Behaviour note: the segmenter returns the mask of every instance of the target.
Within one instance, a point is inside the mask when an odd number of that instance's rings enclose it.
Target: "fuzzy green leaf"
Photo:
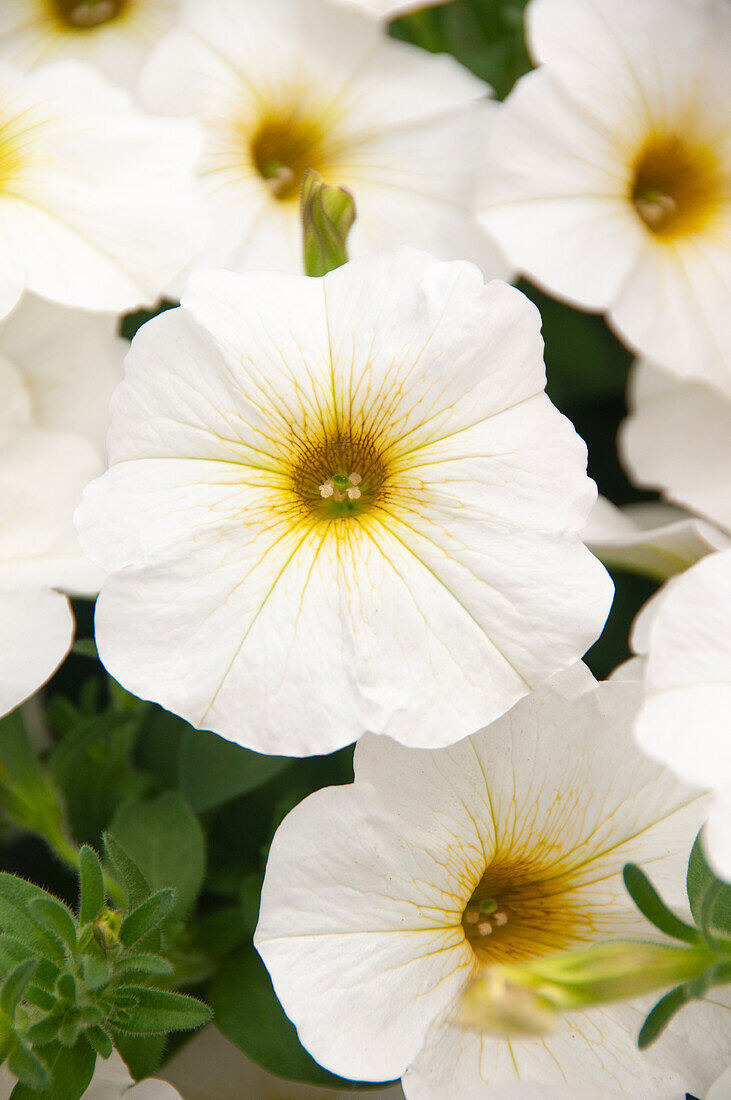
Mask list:
[[[47,1088],[50,1082],[50,1077],[45,1065],[33,1051],[18,1043],[13,1050],[8,1060],[8,1069],[18,1079],[19,1083],[13,1090],[12,1097],[19,1097],[19,1089],[23,1088],[35,1090]],[[39,1095],[35,1091],[31,1095]]]
[[[83,1037],[71,1048],[67,1048],[56,1042],[43,1049],[43,1059],[51,1079],[49,1084],[35,1092],[24,1084],[17,1084],[11,1095],[11,1100],[80,1100],[92,1079],[96,1060],[96,1053]]]
[[[85,1037],[99,1056],[105,1059],[111,1056],[113,1049],[113,1045],[111,1039],[99,1026],[88,1028],[85,1033]]]
[[[686,986],[682,985],[676,987],[663,997],[654,1007],[648,1015],[640,1031],[638,1038],[638,1046],[640,1050],[644,1050],[657,1040],[669,1023],[672,1018],[688,1001],[692,999]]]
[[[28,909],[30,914],[34,921],[52,935],[57,936],[61,942],[73,952],[77,944],[77,927],[73,916],[64,904],[56,899],[46,898],[37,898],[29,900]]]
[[[731,938],[731,885],[724,883],[715,876],[705,857],[701,843],[701,834],[698,834],[689,859],[687,877],[687,889],[690,906],[695,920],[701,931],[707,934]]]
[[[644,872],[636,864],[625,864],[623,871],[625,887],[641,913],[656,927],[667,935],[679,940],[695,945],[701,940],[697,930],[679,919],[665,904]]]
[[[0,990],[0,1012],[7,1020],[12,1021],[17,1006],[36,972],[38,964],[35,959],[28,959],[16,965],[6,978]]]
[[[97,990],[108,984],[111,976],[111,972],[109,962],[104,958],[94,955],[86,955],[83,960],[82,967],[85,981],[90,989]]]
[[[175,972],[175,967],[166,959],[161,956],[152,954],[138,954],[136,955],[127,955],[118,962],[115,967],[115,974],[119,976],[134,973],[144,973],[159,976],[172,976]]]
[[[71,973],[62,973],[59,978],[56,984],[56,992],[59,999],[75,1004],[77,1000],[77,992],[75,979]]]
[[[175,905],[175,892],[171,889],[163,889],[158,891],[129,913],[122,922],[120,929],[119,937],[122,944],[127,947],[131,947],[160,925],[171,913]]]
[[[95,851],[85,844],[81,849],[79,855],[80,886],[79,905],[79,918],[82,925],[90,922],[96,919],[104,906],[105,902],[105,893],[101,863]]]
[[[106,857],[112,866],[124,889],[127,897],[128,906],[133,907],[139,904],[150,896],[151,891],[149,883],[139,866],[111,832],[104,832],[103,837],[103,843]]]
[[[39,956],[58,965],[63,965],[65,958],[65,952],[55,936],[51,936],[38,926],[28,913],[28,904],[31,899],[44,898],[53,901],[52,895],[31,883],[8,873],[0,872],[0,930],[11,935]]]
[[[208,1022],[212,1015],[208,1006],[194,998],[187,995],[165,990],[157,990],[141,986],[120,987],[120,992],[132,995],[136,1001],[136,1005],[126,1011],[127,1019],[121,1024],[114,1020],[114,1025],[118,1030],[135,1035],[153,1035],[179,1030],[188,1030],[197,1028]]]
[[[62,1022],[61,1018],[57,1016],[49,1014],[29,1027],[24,1034],[34,1047],[39,1047],[55,1040]]]

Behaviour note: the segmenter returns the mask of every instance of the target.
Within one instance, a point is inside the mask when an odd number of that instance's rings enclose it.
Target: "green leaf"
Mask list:
[[[85,1037],[99,1056],[106,1060],[112,1054],[113,1046],[111,1039],[99,1026],[88,1028],[85,1033]]]
[[[176,792],[167,792],[151,802],[127,803],[118,808],[110,831],[128,854],[140,867],[153,890],[169,887],[175,890],[175,912],[182,915],[190,909],[201,888],[205,869],[205,838],[198,820],[183,797]]]
[[[61,1017],[54,1015],[48,1015],[43,1018],[32,1025],[25,1031],[24,1036],[31,1042],[32,1046],[37,1047],[42,1046],[56,1039],[60,1027],[62,1022]]]
[[[701,940],[697,930],[679,919],[665,904],[644,872],[636,864],[625,864],[623,871],[624,883],[631,897],[642,914],[656,927],[667,935],[679,940],[695,945]]]
[[[62,788],[73,835],[96,845],[99,836],[109,825],[117,808],[123,801],[138,797],[149,785],[149,779],[135,768],[132,755],[140,730],[143,714],[113,708],[89,718],[82,715],[76,725],[52,753],[49,766],[56,781]]]
[[[37,969],[37,962],[33,959],[28,959],[18,964],[7,976],[0,990],[0,1011],[8,1021],[12,1021],[17,1006],[22,998],[26,988],[31,981]]]
[[[213,1010],[217,1026],[230,1041],[261,1066],[280,1077],[332,1088],[368,1088],[363,1082],[355,1084],[332,1074],[317,1064],[300,1044],[295,1027],[286,1016],[276,997],[266,968],[253,948],[247,948],[222,963],[209,991],[209,1001]]]
[[[45,1065],[35,1053],[18,1042],[14,1048],[8,1060],[8,1069],[19,1081],[12,1093],[12,1097],[17,1097],[21,1088],[25,1087],[35,1090],[48,1088],[50,1077]],[[35,1096],[39,1094],[35,1091],[31,1095]]]
[[[125,850],[113,834],[106,832],[102,835],[105,855],[115,872],[125,891],[128,906],[136,906],[150,896],[151,888],[144,874],[138,865]]]
[[[79,854],[80,893],[79,902],[79,918],[82,925],[95,921],[105,904],[105,893],[101,863],[96,853],[91,847],[83,845]]]
[[[84,978],[89,988],[93,990],[99,989],[108,984],[111,976],[111,972],[109,963],[105,958],[94,955],[86,955],[83,960],[82,966]]]
[[[76,640],[72,648],[72,653],[81,656],[91,659],[98,660],[99,656],[95,642],[93,638],[81,638]]]
[[[185,723],[186,729],[180,744],[179,767],[179,789],[194,811],[199,813],[214,808],[259,786],[283,769],[290,762],[288,758],[264,756],[243,748],[215,734],[205,731],[197,731]]]
[[[125,1010],[129,1018],[121,1025],[115,1016],[114,1023],[115,1028],[125,1033],[137,1035],[160,1034],[178,1030],[190,1030],[201,1026],[211,1020],[211,1012],[207,1005],[188,995],[165,990],[157,990],[142,986],[119,986],[119,992],[133,996],[137,1005]]]
[[[134,955],[127,955],[118,962],[115,968],[115,975],[125,975],[131,973],[144,973],[159,976],[172,976],[175,972],[175,967],[163,956],[145,953]]]
[[[59,999],[64,1000],[74,1005],[77,1000],[77,991],[75,978],[71,973],[65,972],[60,975],[56,984],[56,992]]]
[[[65,953],[55,936],[51,936],[37,925],[29,914],[28,905],[32,899],[42,898],[54,901],[52,895],[31,883],[8,873],[0,872],[0,929],[14,937],[38,955],[58,965],[64,965]]]
[[[73,916],[66,906],[57,899],[49,898],[37,898],[29,900],[28,909],[32,918],[49,933],[58,937],[60,941],[73,951],[77,944],[77,928]]]
[[[134,1078],[138,1079],[151,1076],[156,1072],[162,1061],[167,1039],[167,1035],[146,1036],[142,1037],[126,1035],[116,1032],[112,1035],[114,1046],[122,1057]]]
[[[638,1038],[638,1046],[641,1051],[646,1049],[657,1040],[675,1014],[687,1003],[692,999],[685,985],[681,985],[672,990],[657,1003],[648,1015],[640,1031]]]
[[[11,1100],[80,1100],[92,1079],[96,1060],[96,1053],[83,1037],[71,1049],[54,1042],[43,1049],[43,1059],[51,1079],[50,1085],[39,1090],[29,1089],[25,1084],[17,1084],[11,1095]]]
[[[698,834],[689,859],[687,877],[687,893],[693,917],[701,930],[707,934],[731,938],[731,885],[723,882],[716,877],[707,862],[701,844],[701,834]]]
[[[129,913],[122,922],[119,935],[120,940],[124,946],[131,947],[163,922],[173,910],[175,905],[175,892],[171,889],[164,889],[158,891]]]
[[[58,967],[44,959],[39,959],[33,949],[28,947],[19,940],[7,934],[0,934],[0,975],[9,973],[18,963],[31,958],[37,959],[39,965],[36,977],[39,982],[52,988],[58,975]]]

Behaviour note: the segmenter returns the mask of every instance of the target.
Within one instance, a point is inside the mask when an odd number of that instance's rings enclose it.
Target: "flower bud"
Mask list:
[[[345,263],[347,259],[347,238],[356,216],[354,200],[348,191],[340,187],[325,184],[320,175],[309,168],[304,177],[301,202],[301,211],[304,239],[304,263],[306,275],[321,276]]]
[[[698,977],[713,963],[714,957],[707,947],[678,948],[650,942],[620,941],[592,946],[584,950],[557,955],[516,966],[487,966],[466,991],[458,1015],[459,1023],[494,1035],[540,1035],[552,1030],[559,1012],[626,1000]]]

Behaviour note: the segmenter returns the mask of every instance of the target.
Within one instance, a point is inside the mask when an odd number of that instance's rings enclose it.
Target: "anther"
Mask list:
[[[493,930],[492,924],[488,921],[484,921],[478,924],[478,932],[484,936],[492,934]]]
[[[318,488],[322,498],[331,498],[336,502],[340,503],[347,499],[354,502],[361,497],[361,490],[357,487],[362,481],[362,477],[357,473],[352,473],[348,476],[336,473]]]

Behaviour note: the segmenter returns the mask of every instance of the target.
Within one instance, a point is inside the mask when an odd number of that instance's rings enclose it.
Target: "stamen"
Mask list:
[[[651,191],[635,199],[635,206],[640,216],[650,228],[656,228],[660,226],[677,212],[677,204],[671,196],[657,191]]]
[[[493,930],[492,924],[488,921],[485,921],[478,924],[478,932],[484,936],[492,934]]]
[[[83,29],[92,28],[98,26],[120,14],[121,6],[120,0],[80,0],[76,3],[61,3],[61,8],[66,10],[66,19],[71,26]]]
[[[264,174],[265,183],[276,199],[290,191],[295,181],[295,173],[290,168],[285,165],[272,162],[267,168]]]
[[[494,913],[492,918],[496,926],[500,927],[505,925],[508,921],[508,917],[506,913],[502,911],[498,911]]]
[[[361,490],[356,486],[363,481],[361,475],[352,472],[348,477],[336,473],[318,488],[322,498],[330,498],[339,503],[346,500],[355,501],[361,497]]]

